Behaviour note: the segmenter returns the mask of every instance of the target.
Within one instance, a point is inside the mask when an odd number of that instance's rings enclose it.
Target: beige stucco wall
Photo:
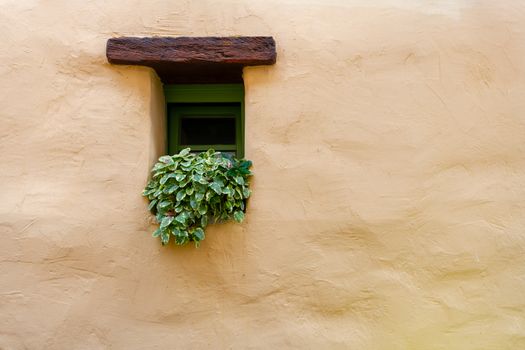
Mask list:
[[[138,1],[4,0],[0,2],[0,291],[0,349],[412,349],[525,349],[525,3],[519,0],[377,1],[360,0]],[[106,39],[122,35],[273,35],[279,48],[276,66],[245,68],[247,157],[254,161],[253,195],[245,223],[211,227],[201,248],[162,247],[150,234],[153,228],[141,191],[147,180],[149,169],[165,143],[161,86],[155,74],[147,68],[108,65],[105,58]]]

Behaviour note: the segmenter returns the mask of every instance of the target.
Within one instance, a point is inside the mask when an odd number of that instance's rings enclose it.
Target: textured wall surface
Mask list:
[[[0,155],[0,349],[366,349],[377,350],[432,349],[525,349],[525,16],[525,3],[519,0],[483,1],[350,0],[142,1],[1,0],[0,5]],[[123,35],[272,35],[277,41],[278,58],[275,66],[246,68],[246,154],[254,163],[253,195],[245,223],[210,227],[202,248],[163,246],[150,236],[153,226],[140,192],[146,183],[149,169],[164,146],[163,98],[160,82],[149,68],[108,65],[105,56],[106,39]]]

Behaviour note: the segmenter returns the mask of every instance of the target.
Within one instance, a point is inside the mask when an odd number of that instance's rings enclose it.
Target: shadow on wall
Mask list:
[[[167,137],[166,112],[165,101],[162,83],[154,70],[150,69],[150,138],[148,164],[150,169],[160,156],[166,154],[167,144]]]

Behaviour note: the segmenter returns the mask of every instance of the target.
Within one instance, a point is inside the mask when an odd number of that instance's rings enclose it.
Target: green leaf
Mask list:
[[[244,185],[245,183],[243,177],[239,176],[237,176],[236,178],[235,176],[235,181],[240,185]]]
[[[178,193],[177,191],[176,200],[180,202],[186,195],[186,194],[185,190],[180,190]]]
[[[155,199],[151,201],[148,207],[148,209],[149,211],[153,209],[158,200],[156,199]]]
[[[166,174],[162,176],[159,182],[160,182],[161,185],[164,185],[171,174]]]
[[[166,173],[166,170],[164,169],[157,171],[153,173],[153,176],[152,176],[155,181],[157,177]]]
[[[187,187],[186,190],[186,194],[189,195],[193,194],[193,193],[195,189],[194,187]]]
[[[175,184],[173,185],[167,189],[167,193],[170,194],[174,193],[179,187],[177,184]]]
[[[166,166],[166,164],[160,163],[156,163],[152,169],[151,173],[152,172],[156,172],[160,170],[165,168]]]
[[[146,188],[146,190],[145,188],[142,194],[143,196],[147,196],[155,192],[156,190],[156,188],[149,188],[151,189]]]
[[[201,225],[203,228],[207,226],[208,222],[208,217],[207,215],[203,215],[202,217],[201,215]]]
[[[182,245],[188,243],[189,239],[189,235],[188,235],[187,231],[180,231],[180,232],[176,237],[176,242],[178,245]]]
[[[207,185],[209,183],[207,179],[204,177],[203,177],[197,182],[204,185]]]
[[[243,195],[245,199],[249,198],[251,194],[251,192],[247,187],[243,187],[242,192],[243,190]]]
[[[183,188],[184,187],[189,183],[190,183],[191,180],[189,179],[187,179],[179,183],[179,188]]]
[[[163,156],[159,158],[159,162],[166,164],[170,164],[174,163],[174,162],[171,156],[167,155]]]
[[[252,161],[247,160],[243,160],[241,161],[239,166],[246,169],[249,169],[252,165],[253,164]]]
[[[170,236],[169,232],[167,231],[162,231],[161,234],[161,241],[163,245],[167,244],[169,242]]]
[[[234,220],[240,223],[241,222],[244,220],[244,213],[241,211],[235,211],[233,217],[234,215]]]
[[[216,183],[220,185],[220,187],[223,187],[224,186],[224,182],[222,178],[221,180],[221,178],[217,176],[218,177],[216,177],[212,180],[214,180],[214,183]]]
[[[205,236],[205,234],[202,228],[198,227],[200,228],[195,229],[195,231],[193,233],[196,240],[200,241],[204,240]]]
[[[163,185],[171,178],[175,177],[177,176],[172,173],[169,173],[165,175],[159,180],[161,181],[159,181],[161,185]]]
[[[182,150],[177,154],[180,156],[185,156],[189,154],[191,149],[190,148],[186,148]]]
[[[186,178],[186,175],[185,174],[181,174],[177,173],[179,174],[175,174],[175,177],[176,181],[180,182],[181,181]]]
[[[198,192],[196,193],[195,194],[195,200],[198,202],[202,201],[203,197],[204,199],[205,193],[203,192]]]
[[[193,209],[197,208],[198,204],[197,201],[196,201],[193,199],[190,200],[190,205]]]
[[[160,235],[162,231],[160,227],[158,228],[154,231],[152,236],[155,237],[161,236]]]
[[[167,216],[165,217],[164,217],[161,223],[160,228],[162,229],[168,226],[173,222],[174,218],[173,216]]]
[[[231,195],[233,193],[231,187],[226,187],[222,189],[222,193],[227,195]]]
[[[218,182],[214,182],[210,184],[210,188],[218,194],[221,194],[222,192],[222,187]]]
[[[200,205],[198,209],[198,211],[201,215],[205,215],[207,213],[208,209],[209,208],[205,205]]]
[[[185,212],[181,212],[180,214],[175,217],[175,219],[176,221],[182,223],[180,224],[185,224],[186,221],[188,217],[188,214]]]
[[[161,208],[165,208],[171,205],[171,201],[167,200],[163,200],[165,201],[161,201],[159,204],[160,209]]]

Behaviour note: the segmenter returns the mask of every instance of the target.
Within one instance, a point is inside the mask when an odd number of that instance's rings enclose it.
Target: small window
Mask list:
[[[191,148],[192,152],[200,152],[211,148],[217,151],[226,152],[239,157],[244,157],[243,88],[242,84],[222,84],[196,85],[168,85],[165,89],[167,104],[168,130],[168,154],[174,154],[185,148]]]

